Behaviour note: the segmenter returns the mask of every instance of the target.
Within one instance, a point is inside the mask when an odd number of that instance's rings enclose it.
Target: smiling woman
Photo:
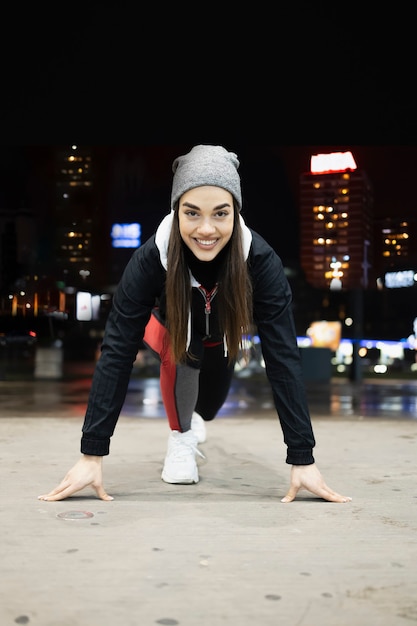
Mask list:
[[[304,487],[318,497],[333,502],[347,502],[352,499],[329,489],[315,463],[313,452],[315,442],[304,386],[302,367],[292,312],[292,295],[282,262],[272,247],[256,232],[247,226],[241,214],[242,200],[237,155],[221,146],[199,145],[175,160],[170,212],[164,218],[154,234],[133,253],[115,293],[93,379],[82,431],[81,444],[82,456],[55,489],[39,498],[45,500],[61,500],[91,484],[103,501],[113,499],[105,490],[102,478],[102,458],[109,454],[111,438],[125,400],[132,368],[142,341],[160,362],[160,389],[170,431],[161,477],[164,482],[172,484],[193,484],[199,481],[198,457],[204,456],[197,446],[207,440],[206,424],[215,418],[224,404],[230,389],[236,362],[246,349],[245,337],[256,326],[262,347],[265,368],[287,449],[286,462],[292,465],[289,489],[281,502],[291,502]]]

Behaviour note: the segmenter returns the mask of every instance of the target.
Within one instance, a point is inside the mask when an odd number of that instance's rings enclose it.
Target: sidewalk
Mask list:
[[[62,502],[40,502],[36,496],[53,488],[78,458],[82,417],[0,417],[1,454],[0,459],[2,504],[0,512],[2,535],[0,558],[0,623],[4,626],[23,624],[31,626],[219,626],[225,624],[241,626],[396,626],[416,624],[417,616],[417,424],[416,420],[312,417],[317,441],[315,459],[329,486],[354,499],[348,504],[329,504],[303,492],[290,505],[279,502],[288,487],[290,467],[285,464],[285,449],[278,421],[273,411],[260,415],[220,417],[208,425],[208,441],[201,446],[208,460],[200,465],[200,483],[188,486],[167,485],[160,478],[168,433],[166,420],[121,416],[112,441],[111,454],[104,461],[105,488],[116,500],[103,503],[89,490]]]

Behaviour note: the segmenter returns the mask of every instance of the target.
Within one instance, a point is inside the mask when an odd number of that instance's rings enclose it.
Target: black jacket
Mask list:
[[[141,346],[145,328],[153,308],[164,296],[167,248],[172,217],[171,213],[162,222],[156,233],[134,252],[124,272],[113,298],[112,307],[106,324],[101,355],[96,365],[82,432],[81,453],[101,456],[109,454],[110,440],[113,433],[125,399],[134,361]],[[253,284],[253,314],[261,344],[268,379],[271,385],[274,401],[287,447],[287,463],[304,465],[314,463],[312,451],[315,443],[305,392],[299,351],[291,306],[292,295],[280,258],[273,249],[259,234],[248,228],[240,217],[245,251]]]

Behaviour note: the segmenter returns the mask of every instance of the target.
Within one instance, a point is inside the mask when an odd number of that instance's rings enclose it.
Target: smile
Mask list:
[[[217,241],[217,239],[211,240],[196,239],[196,242],[200,245],[205,246],[209,246],[214,245]]]

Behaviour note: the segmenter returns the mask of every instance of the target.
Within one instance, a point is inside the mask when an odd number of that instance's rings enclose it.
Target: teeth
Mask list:
[[[202,245],[212,245],[217,240],[203,240],[197,239],[198,243]]]

